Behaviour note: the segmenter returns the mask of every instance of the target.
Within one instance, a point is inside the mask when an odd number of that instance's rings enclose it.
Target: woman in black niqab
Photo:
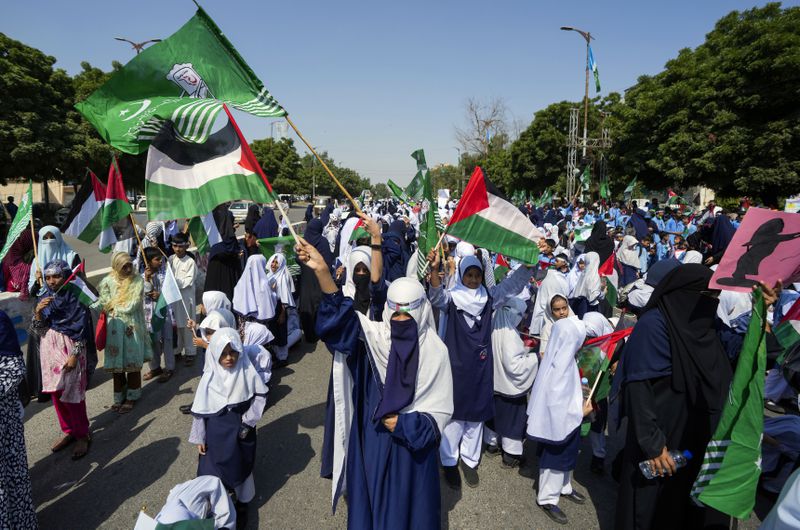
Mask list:
[[[700,264],[686,264],[674,269],[658,284],[625,347],[625,355],[620,367],[622,382],[622,413],[629,418],[614,528],[700,528],[724,516],[712,510],[695,506],[688,495],[702,464],[704,452],[718,422],[732,376],[730,364],[713,325],[718,301],[707,286],[713,272]],[[694,456],[686,466],[670,477],[647,480],[641,473],[637,463],[658,457],[665,450],[690,450]]]
[[[256,224],[257,224],[261,217],[258,204],[251,204],[248,208],[248,212],[244,222],[245,230],[250,233],[254,233],[254,228]]]
[[[315,330],[317,308],[321,303],[322,295],[316,275],[304,262],[296,260],[300,267],[300,276],[298,288],[298,311],[304,336],[307,342],[314,342],[318,340]],[[319,217],[308,222],[303,237],[307,242],[315,247],[322,256],[329,268],[333,266],[334,260],[328,241],[322,236],[323,222]]]
[[[599,255],[599,264],[604,264],[614,251],[614,242],[608,235],[608,230],[605,222],[601,220],[594,223],[590,236],[586,241],[584,248],[584,253],[595,252]]]
[[[216,206],[212,213],[222,241],[211,246],[204,291],[220,291],[226,294],[229,300],[233,299],[233,292],[242,272],[242,267],[239,255],[240,247],[235,233],[233,217],[226,203]]]

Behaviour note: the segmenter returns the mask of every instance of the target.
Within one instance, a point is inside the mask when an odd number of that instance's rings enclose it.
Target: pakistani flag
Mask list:
[[[161,291],[152,317],[151,324],[153,334],[157,334],[162,330],[167,317],[167,310],[168,306],[182,301],[181,293],[173,273],[172,268],[167,261],[166,267],[167,267],[164,280],[161,286]]]
[[[224,202],[241,199],[247,199],[257,203],[270,203],[276,200],[270,184],[229,111],[226,107],[223,116],[226,120],[223,127],[211,135],[205,143],[201,144],[187,142],[179,138],[171,122],[167,122],[149,147],[145,174],[148,203],[148,219],[153,220],[166,220],[203,216]]]
[[[530,264],[538,263],[538,241],[544,236],[520,210],[505,198],[484,174],[480,167],[476,167],[447,228],[448,234],[477,246],[496,252],[502,252],[504,256]]]
[[[87,243],[93,242],[102,232],[102,212],[105,196],[105,187],[99,180],[94,173],[87,169],[87,174],[83,184],[73,200],[70,211],[61,227],[61,233],[75,237]]]
[[[424,276],[423,272],[427,270],[426,263],[428,255],[437,243],[439,236],[439,232],[442,228],[438,213],[438,209],[433,198],[433,187],[429,171],[425,171],[423,180],[422,199],[418,216],[419,218],[419,231],[417,261],[418,280],[422,280]]]
[[[581,183],[583,191],[588,191],[589,189],[591,177],[590,166],[587,164],[580,178]]]
[[[30,229],[32,218],[32,181],[29,180],[29,185],[27,190],[21,199],[16,213],[8,232],[5,243],[0,253],[0,262],[4,258],[14,243],[26,229]]]
[[[295,242],[293,236],[286,236],[282,237],[264,238],[258,240],[260,251],[268,260],[273,255],[277,253],[283,253],[289,265],[290,259],[295,256],[294,246]]]
[[[188,141],[203,142],[208,138],[212,126],[224,103],[259,117],[282,117],[287,113],[270,94],[262,83],[205,11],[198,9],[197,13],[173,35],[139,53],[101,87],[76,107],[108,143],[122,151],[133,154],[142,153],[156,136],[166,121],[175,122],[178,136]]]
[[[199,254],[203,255],[207,253],[213,245],[222,242],[222,238],[212,212],[204,215],[193,217],[189,223],[189,232],[196,247]]]
[[[105,253],[109,252],[116,243],[134,237],[133,226],[130,217],[132,210],[127,198],[123,184],[122,177],[115,156],[111,162],[100,221],[102,231],[100,235],[99,249]]]
[[[593,224],[584,225],[575,227],[574,232],[574,242],[583,242],[587,240],[591,234],[593,228]]]
[[[390,189],[397,199],[405,203],[409,203],[409,198],[406,194],[405,191],[390,179],[389,179],[387,184]]]
[[[765,306],[761,290],[753,292],[753,312],[737,364],[733,380],[716,431],[708,444],[702,466],[691,492],[692,497],[706,505],[738,519],[746,519],[754,508],[757,486],[760,475],[761,445],[764,425],[763,414],[766,356]]]
[[[589,63],[589,67],[593,74],[595,82],[596,87],[596,91],[598,94],[601,90],[601,87],[599,77],[599,71],[595,60],[593,54],[591,46],[589,46],[588,55]]]
[[[76,297],[81,304],[88,307],[97,301],[98,297],[91,291],[80,275],[85,272],[85,262],[81,261],[72,271],[71,274],[56,292],[56,294],[62,289],[71,293]]]
[[[599,193],[601,198],[605,199],[609,199],[611,195],[610,192],[609,184],[607,179],[603,179],[600,183]]]
[[[624,191],[624,194],[626,198],[630,198],[632,195],[637,182],[637,178],[635,176],[634,178],[626,188]]]

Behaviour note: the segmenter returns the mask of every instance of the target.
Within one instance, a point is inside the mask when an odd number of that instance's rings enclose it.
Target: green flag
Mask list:
[[[30,229],[32,214],[32,181],[29,180],[29,185],[27,191],[23,195],[14,218],[8,232],[5,243],[0,254],[0,262],[4,258],[14,243],[26,229]]]
[[[412,158],[416,160],[417,164],[417,168],[419,172],[427,171],[427,166],[424,151],[423,149],[418,149],[411,154]]]
[[[626,188],[624,191],[624,196],[629,197],[632,195],[637,182],[637,178],[635,176],[634,178]]]
[[[279,253],[283,253],[287,261],[287,265],[290,261],[290,258],[294,258],[295,254],[294,247],[295,242],[293,236],[280,236],[278,237],[258,239],[259,247],[262,254],[268,259],[274,254]]]
[[[756,490],[760,475],[761,445],[764,424],[763,412],[766,357],[765,306],[761,290],[753,292],[753,312],[740,354],[731,386],[716,431],[708,444],[702,466],[690,495],[704,504],[738,519],[747,519],[755,504]]]
[[[433,197],[433,189],[430,174],[427,170],[422,180],[423,196],[420,206],[419,221],[418,256],[417,261],[418,279],[422,280],[424,276],[422,273],[426,269],[425,264],[430,250],[434,248],[438,240],[438,235],[437,226],[442,230],[440,218],[437,224],[438,212],[436,202]]]
[[[422,200],[423,198],[424,175],[423,171],[418,171],[415,176],[412,180],[410,184],[406,187],[405,192],[406,196],[410,199],[417,200]]]
[[[605,199],[609,199],[610,197],[610,192],[609,185],[607,179],[603,179],[600,183],[600,187],[599,192],[601,197]]]
[[[410,203],[409,198],[406,194],[405,191],[390,179],[389,179],[387,183],[388,186],[392,192],[396,197],[396,198],[405,203]]]
[[[584,170],[580,178],[581,185],[583,190],[588,192],[590,183],[591,177],[590,165],[587,165]]]
[[[243,111],[261,117],[281,117],[287,114],[271,95],[209,16],[201,8],[197,13],[172,36],[144,50],[117,72],[101,87],[76,107],[108,143],[122,151],[133,154],[144,152],[166,121],[171,119],[182,139],[201,143],[208,138],[213,124],[224,103]]]

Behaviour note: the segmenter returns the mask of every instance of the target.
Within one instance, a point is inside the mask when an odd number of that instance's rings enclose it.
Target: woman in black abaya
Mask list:
[[[240,248],[235,234],[233,217],[228,208],[228,204],[224,203],[213,209],[213,216],[223,241],[211,246],[205,285],[203,291],[219,291],[224,292],[228,299],[232,300],[235,286],[242,272],[241,260],[239,256]]]
[[[584,253],[594,252],[598,253],[600,265],[604,264],[614,251],[614,242],[608,235],[608,230],[605,221],[596,221],[592,229],[590,236],[585,242]]]
[[[300,274],[298,298],[298,311],[304,336],[307,342],[314,342],[318,341],[315,329],[317,309],[322,300],[322,294],[315,273],[299,260]],[[320,218],[315,218],[308,222],[303,236],[305,240],[316,248],[330,269],[332,268],[334,260],[328,241],[322,236],[323,222]]]
[[[713,272],[700,264],[687,264],[674,269],[658,284],[625,347],[626,355],[622,362],[622,411],[629,419],[617,505],[615,529],[701,528],[722,515],[718,512],[695,506],[688,495],[701,466],[706,446],[716,427],[732,375],[730,365],[713,325],[718,301],[707,285]],[[688,450],[694,455],[685,468],[675,471],[668,450]],[[648,481],[642,474],[637,464],[650,459],[652,469],[664,475]]]

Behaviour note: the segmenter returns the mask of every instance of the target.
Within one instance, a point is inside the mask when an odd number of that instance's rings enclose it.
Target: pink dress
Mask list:
[[[86,358],[85,353],[78,354],[78,362],[75,369],[68,372],[62,370],[74,348],[75,342],[65,335],[49,328],[41,341],[40,350],[43,392],[52,393],[62,391],[60,400],[65,403],[79,403],[84,400],[87,386]]]

